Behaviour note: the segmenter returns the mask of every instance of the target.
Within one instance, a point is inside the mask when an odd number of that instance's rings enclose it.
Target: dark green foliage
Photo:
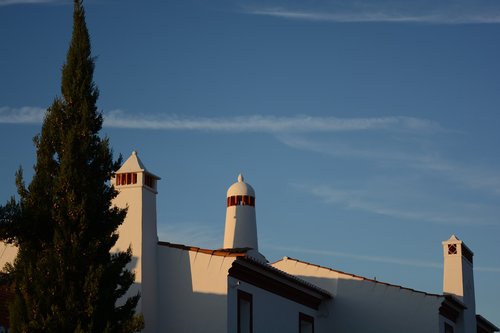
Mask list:
[[[94,61],[91,55],[90,41],[81,0],[75,0],[72,39],[62,73],[62,98],[56,98],[46,114],[40,136],[35,138],[37,157],[34,176],[27,189],[23,181],[22,170],[17,173],[16,181],[20,199],[18,203],[13,199],[0,209],[0,240],[18,245],[19,252],[14,264],[6,267],[6,274],[1,278],[9,281],[16,295],[10,307],[11,332],[131,332],[141,327],[141,320],[133,315],[138,296],[129,299],[120,306],[115,305],[116,301],[125,294],[134,279],[133,274],[124,268],[131,259],[131,251],[109,254],[117,239],[116,230],[123,221],[126,211],[111,207],[111,201],[117,193],[109,184],[110,177],[121,161],[114,162],[107,138],[101,139],[98,134],[102,126],[103,118],[96,106],[98,91],[93,82]]]

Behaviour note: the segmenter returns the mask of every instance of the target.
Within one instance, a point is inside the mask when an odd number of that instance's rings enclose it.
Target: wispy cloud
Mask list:
[[[456,15],[437,14],[431,15],[406,15],[402,13],[372,12],[359,12],[331,13],[308,11],[292,10],[281,8],[259,8],[261,9],[248,10],[249,14],[279,17],[282,18],[299,20],[320,21],[344,23],[367,23],[374,22],[397,23],[419,23],[442,24],[496,24],[500,23],[500,14]]]
[[[426,261],[422,260],[384,256],[379,256],[375,255],[347,253],[338,251],[314,249],[297,247],[288,246],[266,245],[262,245],[265,248],[281,251],[288,253],[310,254],[331,257],[344,258],[361,261],[370,262],[416,267],[431,268],[435,268],[442,269],[444,263],[440,262]],[[475,271],[496,273],[500,273],[500,267],[493,267],[479,266],[474,268]]]
[[[119,110],[114,110],[104,115],[104,126],[116,128],[135,129],[180,130],[232,132],[265,132],[269,133],[342,132],[374,130],[401,131],[438,131],[442,130],[439,124],[430,120],[411,117],[402,117],[396,116],[384,117],[362,118],[315,117],[303,115],[288,117],[264,116],[256,115],[241,117],[182,117],[174,115],[156,114],[132,114]],[[40,123],[43,119],[44,109],[36,107],[24,107],[20,108],[0,107],[0,123],[14,123],[23,124]]]
[[[60,0],[0,0],[0,7],[3,6],[13,5],[28,4],[44,4],[59,3],[66,2],[68,1]]]
[[[271,16],[287,19],[332,22],[375,22],[408,23],[453,24],[469,24],[473,23],[486,24],[493,24],[500,23],[500,6],[497,2],[490,0],[432,1],[425,0],[377,1],[363,0],[347,2],[340,0],[318,1],[311,4],[298,1],[279,2],[275,1],[271,3],[255,1],[251,4],[246,3],[242,6],[247,14]]]
[[[284,144],[293,148],[339,158],[371,161],[383,165],[389,165],[415,171],[424,172],[435,175],[440,175],[442,180],[446,179],[471,189],[487,190],[492,193],[500,194],[500,174],[496,168],[486,167],[472,164],[466,165],[442,157],[438,142],[430,142],[428,132],[409,131],[400,132],[398,136],[387,135],[383,132],[378,132],[372,136],[341,138],[337,136],[333,137],[317,137],[298,134],[285,134],[276,136],[278,140]],[[458,134],[450,130],[442,130],[438,132],[449,134]]]
[[[326,21],[343,23],[352,22],[434,22],[439,19],[434,16],[413,16],[397,15],[377,12],[373,13],[330,13],[301,10],[294,10],[282,8],[259,8],[261,9],[248,10],[248,14],[271,16],[289,19],[316,21]]]
[[[393,196],[388,184],[385,186],[370,188],[357,187],[356,190],[336,188],[330,185],[319,185],[313,186],[295,185],[295,187],[318,198],[327,204],[331,204],[347,210],[358,210],[394,218],[399,221],[406,220],[446,225],[495,225],[499,223],[496,218],[492,220],[491,216],[498,216],[494,213],[497,209],[488,207],[479,204],[451,203],[445,198],[439,198],[439,206],[435,208],[435,196],[428,194],[426,199],[425,193],[420,193],[415,189],[405,191],[404,187],[410,189],[417,186],[407,186],[403,183],[402,188],[393,190],[397,196]],[[414,202],[418,202],[419,206],[415,206]],[[427,209],[420,209],[423,205]]]
[[[268,248],[281,251],[298,253],[305,254],[311,254],[325,256],[346,258],[356,260],[401,265],[418,267],[437,268],[441,268],[443,264],[436,262],[432,262],[413,259],[400,258],[381,256],[348,253],[344,252],[325,250],[313,249],[294,247],[278,246],[270,245],[266,247]]]
[[[13,124],[38,124],[43,121],[46,110],[42,108],[38,107],[28,107],[15,108],[5,107],[0,107],[0,123]]]
[[[491,190],[496,193],[500,193],[500,177],[498,173],[479,168],[459,166],[441,157],[438,151],[421,144],[421,140],[428,140],[433,134],[456,134],[456,132],[444,128],[437,122],[421,118],[396,116],[361,118],[317,117],[302,115],[284,117],[255,115],[240,117],[186,117],[164,114],[132,114],[118,109],[104,114],[104,126],[111,128],[161,130],[172,131],[199,131],[237,133],[242,132],[267,133],[274,135],[280,142],[292,148],[337,157],[350,159],[354,158],[392,164],[441,174],[448,179],[452,179],[471,188]],[[18,108],[0,107],[0,123],[9,124],[38,124],[42,122],[46,111],[39,107],[24,107]],[[343,137],[338,135],[348,135]]]
[[[371,141],[370,147],[356,146],[353,140],[333,140],[330,138],[314,138],[297,135],[277,135],[278,140],[284,144],[293,148],[332,156],[339,157],[365,159],[375,159],[389,161],[411,163],[425,163],[427,158],[419,154],[415,154],[415,151],[407,151],[395,149],[394,147],[388,147],[388,142],[383,146],[375,145],[375,140]]]
[[[438,123],[429,120],[409,117],[400,117],[348,118],[300,116],[287,117],[265,116],[257,115],[242,117],[215,117],[211,118],[203,117],[180,117],[173,115],[131,115],[121,111],[114,111],[105,115],[105,125],[109,127],[144,129],[221,131],[232,132],[266,132],[270,133],[291,132],[329,132],[375,130],[407,130],[420,131],[424,130],[431,131],[441,129]]]

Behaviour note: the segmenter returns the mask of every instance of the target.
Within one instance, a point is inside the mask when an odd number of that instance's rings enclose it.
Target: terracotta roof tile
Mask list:
[[[161,241],[159,241],[157,245],[173,248],[189,251],[196,252],[213,255],[217,256],[232,257],[241,257],[246,256],[246,253],[251,249],[249,248],[223,249],[207,249],[191,246],[181,244],[177,244]]]
[[[319,293],[328,298],[333,298],[332,294],[328,291],[317,286],[309,282],[294,275],[292,275],[273,266],[271,264],[263,263],[250,257],[238,258],[238,260],[243,260],[251,262],[255,265],[259,266],[268,271],[276,275],[293,282],[301,285],[309,289],[314,290]]]

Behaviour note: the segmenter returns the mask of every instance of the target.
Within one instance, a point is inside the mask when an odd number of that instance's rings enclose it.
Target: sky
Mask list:
[[[88,0],[85,4],[96,64],[95,81],[100,90],[98,105],[105,118],[102,136],[109,136],[116,158],[121,153],[125,159],[135,149],[148,170],[160,176],[158,199],[158,230],[161,240],[209,248],[222,248],[227,190],[241,172],[255,190],[260,251],[272,262],[287,256],[394,284],[434,293],[442,293],[442,242],[455,233],[473,251],[477,312],[500,326],[500,170],[500,2],[493,0],[380,0],[318,0],[314,1],[204,0],[143,1],[131,0]],[[45,110],[60,93],[61,70],[71,34],[72,4],[66,0],[0,0],[0,204],[15,194],[14,174],[21,165],[29,183],[36,158],[32,138],[39,133]]]

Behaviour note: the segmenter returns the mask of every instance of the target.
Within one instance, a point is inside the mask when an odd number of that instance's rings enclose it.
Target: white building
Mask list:
[[[240,176],[227,192],[227,203],[224,248],[212,250],[160,241],[157,236],[156,205],[157,182],[160,178],[147,170],[134,151],[111,181],[120,193],[113,203],[120,207],[128,207],[127,217],[119,229],[120,236],[115,249],[124,250],[131,246],[134,257],[129,267],[136,273],[136,282],[128,294],[142,293],[137,310],[145,316],[145,332],[193,333],[200,332],[256,333],[279,332],[309,333],[336,332],[383,332],[488,333],[498,331],[497,327],[475,313],[473,270],[473,252],[455,236],[443,242],[444,266],[443,294],[432,294],[382,282],[324,267],[287,257],[270,264],[259,251],[255,210],[255,190]],[[9,257],[3,261],[12,260],[16,250],[8,248]]]

